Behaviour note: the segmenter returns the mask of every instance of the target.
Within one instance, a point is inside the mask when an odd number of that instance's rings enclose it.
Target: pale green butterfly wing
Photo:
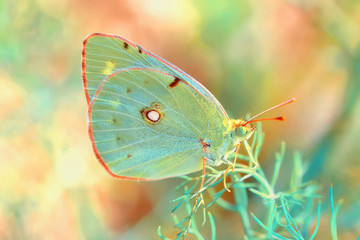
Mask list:
[[[209,101],[214,103],[214,108],[227,119],[228,117],[221,105],[213,95],[208,90],[192,77],[174,65],[154,54],[124,38],[114,35],[99,33],[92,33],[84,41],[83,45],[82,60],[82,70],[83,80],[87,101],[89,102],[104,79],[111,74],[118,71],[133,68],[147,68],[152,69],[175,76],[185,81],[189,84]]]
[[[89,123],[89,131],[94,150],[99,160],[108,172],[116,177],[132,179],[157,179],[182,175],[200,170],[202,166],[202,158],[207,156],[204,152],[201,140],[210,140],[212,149],[222,150],[227,144],[223,134],[229,129],[227,117],[218,103],[206,89],[190,79],[176,69],[165,72],[152,68],[140,68],[141,61],[134,61],[135,67],[126,66],[115,72],[111,71],[121,64],[125,55],[122,56],[122,60],[115,60],[119,57],[110,51],[97,50],[99,54],[85,54],[83,61],[83,73],[87,74],[84,82],[89,80],[89,76],[98,76],[98,79],[92,77],[94,84],[86,84],[88,95],[91,100],[88,113]],[[155,109],[159,116],[158,121],[152,122],[145,113]],[[137,51],[129,52],[130,46],[125,47],[120,41],[119,46],[124,48],[135,59],[144,53]],[[84,53],[95,52],[95,49],[88,50],[87,44]],[[97,68],[90,64],[96,62],[100,63]],[[170,73],[171,71],[176,72],[178,76]]]

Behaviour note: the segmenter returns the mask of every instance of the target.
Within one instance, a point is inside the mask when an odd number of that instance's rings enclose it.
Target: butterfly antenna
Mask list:
[[[261,115],[265,113],[275,109],[283,106],[294,102],[295,100],[295,98],[292,98],[288,100],[275,106],[268,109],[250,118],[244,125],[248,124],[248,123],[261,121],[272,120],[284,121],[285,119],[285,118],[281,116],[279,117],[271,118],[255,119],[256,118]]]

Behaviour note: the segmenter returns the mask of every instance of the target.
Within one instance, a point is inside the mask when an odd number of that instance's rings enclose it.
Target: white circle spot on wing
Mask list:
[[[147,113],[147,118],[152,121],[155,122],[157,122],[159,120],[160,116],[160,114],[156,111],[152,110],[148,112]]]

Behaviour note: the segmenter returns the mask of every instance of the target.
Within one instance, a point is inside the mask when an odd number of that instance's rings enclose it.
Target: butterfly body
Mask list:
[[[85,93],[89,107],[88,112],[88,125],[90,137],[94,151],[100,162],[111,175],[119,178],[139,180],[154,180],[188,174],[202,169],[202,159],[206,159],[209,165],[219,165],[224,162],[229,154],[234,151],[237,144],[242,138],[238,133],[239,128],[245,129],[247,133],[254,131],[249,124],[241,126],[230,119],[219,102],[207,89],[190,76],[178,68],[144,49],[118,36],[95,33],[85,39],[83,51],[82,70]]]

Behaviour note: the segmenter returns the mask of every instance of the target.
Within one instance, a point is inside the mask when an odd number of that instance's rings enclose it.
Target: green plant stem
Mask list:
[[[175,228],[181,229],[176,239],[184,237],[186,233],[190,233],[193,239],[203,240],[204,238],[197,227],[195,215],[199,207],[204,206],[204,224],[205,222],[207,209],[214,203],[226,210],[239,213],[244,234],[243,238],[251,240],[256,239],[314,239],[319,228],[321,211],[321,204],[319,201],[317,210],[318,214],[315,229],[309,238],[309,226],[314,220],[314,214],[312,214],[312,207],[316,198],[321,198],[316,193],[317,186],[313,183],[309,182],[304,182],[304,174],[301,156],[299,153],[293,155],[294,161],[292,172],[288,182],[288,190],[276,192],[275,187],[280,178],[281,171],[280,171],[285,153],[285,144],[282,143],[280,151],[276,156],[274,169],[271,179],[267,177],[258,162],[258,156],[263,140],[263,135],[260,131],[257,135],[257,143],[250,146],[247,141],[243,141],[243,146],[245,147],[247,156],[238,154],[237,157],[248,162],[248,164],[237,163],[232,171],[224,170],[226,169],[218,170],[210,166],[206,166],[207,172],[204,185],[201,191],[192,192],[203,177],[191,177],[183,178],[185,183],[180,184],[180,188],[184,188],[184,196],[175,199],[178,203],[172,212],[179,208],[180,205],[185,204],[188,216],[179,222],[174,214]],[[256,230],[251,219],[248,206],[249,192],[259,197],[263,201],[262,209],[257,209],[262,216],[258,218],[251,213],[252,218],[258,225]],[[330,227],[333,240],[337,240],[337,234],[336,217],[342,201],[335,206],[333,196],[333,189],[331,186],[330,191],[330,197],[332,217]],[[213,216],[208,212],[211,230],[211,240],[215,240],[216,236],[216,226]],[[234,200],[234,204],[224,199],[223,195],[228,188],[232,188]],[[226,183],[226,185],[218,191],[214,187],[220,187],[227,176],[231,176],[231,181]],[[207,205],[202,197],[206,191],[212,199]],[[200,201],[195,201],[194,206],[192,208],[190,202],[200,194]],[[166,239],[161,233],[161,229],[159,228],[158,234],[161,239]],[[244,180],[251,177],[253,181],[245,182]],[[189,220],[187,227],[181,226]],[[227,162],[231,165],[231,161]]]
[[[238,180],[236,175],[231,176],[233,177],[236,183],[235,183],[233,187],[235,203],[236,204],[236,208],[239,213],[242,220],[242,223],[247,239],[252,240],[252,234],[251,230],[250,221],[247,209],[248,201],[247,203],[248,196],[246,192],[246,188],[244,187],[242,182],[238,182],[235,180]]]
[[[267,198],[272,199],[276,198],[276,196],[273,191],[273,190],[265,177],[250,169],[235,168],[233,171],[234,174],[235,172],[248,174],[250,175],[255,179],[266,189],[268,194]]]
[[[189,200],[187,197],[186,202],[186,208],[188,213],[190,217],[189,221],[191,221],[189,225],[189,233],[193,234],[196,238],[200,240],[204,240],[204,238],[199,231],[197,227],[196,220],[193,214],[192,213],[192,208]]]

